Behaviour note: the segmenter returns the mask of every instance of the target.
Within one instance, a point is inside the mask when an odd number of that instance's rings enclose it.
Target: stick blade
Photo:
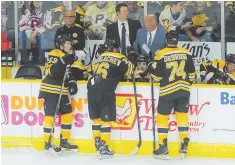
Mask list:
[[[136,146],[129,155],[129,156],[133,156],[134,155],[139,151],[140,147],[141,146]]]

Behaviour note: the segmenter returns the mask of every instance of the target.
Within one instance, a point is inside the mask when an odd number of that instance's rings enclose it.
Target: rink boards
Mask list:
[[[235,158],[235,86],[199,85],[194,85],[191,89],[191,95],[189,107],[189,114],[190,136],[191,142],[189,148],[189,156],[216,157],[228,157]],[[28,147],[34,147],[40,150],[43,149],[43,101],[37,98],[39,93],[40,81],[34,81],[30,82],[22,80],[23,81],[2,81],[2,92],[1,99],[2,103],[1,120],[2,127],[1,135],[3,147],[17,147],[21,146]],[[138,131],[137,127],[135,103],[134,99],[132,83],[121,83],[116,90],[117,104],[117,122],[113,123],[111,136],[112,142],[112,147],[117,154],[127,154],[131,152],[138,143]],[[72,128],[72,142],[78,144],[81,152],[91,153],[95,151],[92,138],[91,123],[89,119],[87,97],[86,82],[78,82],[79,93],[70,99],[74,110],[74,120]],[[137,94],[141,125],[142,140],[143,142],[138,154],[145,155],[152,155],[152,108],[150,84],[146,83],[137,83]],[[169,117],[169,147],[170,155],[174,156],[178,154],[179,145],[179,141],[174,112]],[[56,126],[56,137],[59,138],[60,118],[59,116]],[[155,89],[155,106],[158,102],[158,88],[156,84]]]

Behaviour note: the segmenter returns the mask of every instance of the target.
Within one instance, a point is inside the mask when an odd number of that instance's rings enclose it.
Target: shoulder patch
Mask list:
[[[53,56],[60,57],[64,56],[64,53],[60,50],[56,49],[51,51],[50,50],[49,55]]]

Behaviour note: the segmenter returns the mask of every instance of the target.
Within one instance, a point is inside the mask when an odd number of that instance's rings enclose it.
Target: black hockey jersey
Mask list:
[[[204,61],[200,66],[200,73],[201,81],[208,84],[224,84],[235,85],[235,72],[231,73],[228,73],[227,70],[225,61],[221,60],[214,60],[210,61]]]
[[[119,53],[108,52],[104,52],[104,53],[100,55],[98,59],[96,65],[95,63],[93,71],[94,76],[97,75],[101,75],[102,77],[103,84],[107,84],[103,86],[104,90],[109,88],[110,89],[116,89],[116,88],[118,84],[125,75],[128,78],[126,79],[131,79],[131,74],[133,74],[134,69],[134,65],[129,61],[128,61],[127,57]]]
[[[183,48],[168,48],[170,47],[162,49],[158,52],[154,58],[154,62],[150,63],[148,69],[150,73],[150,74],[154,80],[160,82],[160,97],[162,96],[166,96],[180,91],[189,95],[190,85],[195,82],[195,69],[191,54],[187,49]]]
[[[60,94],[61,87],[63,82],[63,78],[65,73],[66,67],[66,65],[62,63],[60,59],[65,54],[60,50],[52,50],[49,54],[49,58],[47,63],[46,66],[43,79],[42,80],[40,88],[40,92],[39,97],[43,97],[48,93],[56,94]],[[83,73],[86,69],[86,68],[83,63],[82,63],[79,61],[75,61],[71,66],[70,71],[76,81],[82,79],[83,75]],[[64,88],[62,94],[64,95],[68,95],[68,82],[65,82]]]

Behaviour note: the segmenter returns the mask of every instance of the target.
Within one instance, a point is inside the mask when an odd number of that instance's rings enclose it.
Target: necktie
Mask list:
[[[149,34],[150,35],[147,45],[148,43],[148,47],[152,46],[151,45],[152,39],[152,35],[150,31]]]
[[[122,54],[126,55],[126,34],[125,23],[122,23],[122,31],[121,44],[121,50]]]

